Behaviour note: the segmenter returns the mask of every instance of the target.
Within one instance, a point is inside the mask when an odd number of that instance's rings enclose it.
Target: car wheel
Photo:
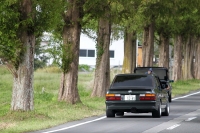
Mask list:
[[[158,110],[153,111],[152,113],[152,117],[156,118],[160,118],[162,113],[161,107],[160,103],[158,106]]]
[[[171,93],[170,92],[168,99],[169,103],[170,102],[172,101],[171,97]]]
[[[119,116],[124,116],[124,112],[117,112],[116,115]]]
[[[115,117],[115,113],[111,110],[108,110],[107,108],[106,112],[106,116],[109,117]]]
[[[161,114],[164,116],[169,116],[170,109],[169,104],[168,102],[165,108],[165,111]]]

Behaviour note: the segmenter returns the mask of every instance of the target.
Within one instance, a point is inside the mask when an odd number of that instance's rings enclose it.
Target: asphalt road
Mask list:
[[[78,121],[70,122],[53,128],[41,131],[35,132],[33,133],[159,133],[199,133],[200,131],[200,92],[196,92],[186,96],[180,97],[173,99],[172,103],[170,103],[170,115],[168,116],[163,116],[160,118],[152,118],[151,113],[140,114],[126,113],[125,116],[121,117],[110,118],[106,118],[105,115],[97,117],[88,118]]]

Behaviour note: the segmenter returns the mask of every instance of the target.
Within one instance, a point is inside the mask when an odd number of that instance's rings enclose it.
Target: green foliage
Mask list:
[[[72,63],[73,57],[72,50],[71,46],[73,45],[67,44],[63,44],[63,43],[59,37],[60,36],[53,35],[50,39],[50,41],[48,45],[49,48],[46,51],[53,60],[53,64],[57,65],[64,71],[62,72],[67,72],[69,69],[71,61]]]
[[[199,29],[197,27],[198,24],[197,24],[199,17],[197,10],[198,8],[199,10],[200,2],[200,1],[196,0],[193,0],[192,2],[177,0],[173,2],[173,5],[171,9],[173,13],[172,12],[173,19],[172,17],[171,21],[173,24],[173,26],[169,28],[173,29],[172,30],[174,35],[178,35],[187,36],[189,34],[198,34]]]
[[[34,64],[34,68],[35,70],[39,68],[43,68],[43,67],[47,66],[47,63],[49,59],[50,59],[45,51],[45,50],[47,46],[43,45],[43,46],[40,45],[41,41],[41,38],[37,38],[36,40],[35,49]]]
[[[85,64],[80,64],[78,69],[81,70],[91,71],[91,67],[89,65]]]
[[[89,14],[85,14],[87,15],[84,15],[82,22],[82,33],[86,35],[88,35],[86,36],[94,40],[95,42],[97,38],[96,34],[98,26],[98,22],[97,19],[91,18],[91,15]]]
[[[86,14],[90,14],[90,17],[93,18],[97,19],[105,15],[105,8],[109,6],[110,2],[109,4],[108,0],[88,0],[90,1],[86,1],[84,5],[84,11]]]
[[[19,6],[18,6],[16,1],[8,1],[4,2],[1,2],[0,6],[0,10],[1,14],[0,21],[1,25],[0,26],[0,57],[3,61],[4,62],[11,62],[16,68],[20,60],[19,58],[22,51],[22,46],[19,39],[17,35],[17,32],[19,27],[19,23],[15,23],[19,21],[19,16],[20,16],[19,12],[16,12],[16,9],[17,11]]]
[[[61,44],[62,50],[62,60],[61,58],[62,62],[61,69],[62,69],[64,73],[68,72],[70,68],[70,64],[71,64],[73,60],[72,45],[73,44],[63,44],[62,46]]]
[[[158,7],[159,12],[158,16],[155,21],[156,25],[155,23],[156,30],[159,36],[162,33],[165,37],[169,37],[168,38],[172,36],[172,33],[174,29],[173,27],[176,25],[174,25],[172,19],[173,21],[173,2],[169,2],[166,0],[165,1],[158,3],[159,9]]]
[[[50,31],[54,30],[58,23],[59,24],[61,22],[62,16],[63,11],[64,13],[65,8],[64,8],[66,4],[64,3],[67,3],[61,0],[40,0],[38,1],[34,0],[34,5],[33,9],[36,9],[34,13],[36,14],[36,19],[34,24],[35,28],[35,31],[37,36],[41,36],[44,31]]]
[[[100,45],[96,45],[97,53],[97,57],[100,58],[102,57],[100,56],[102,56],[104,52],[103,45],[101,43]]]
[[[45,51],[49,56],[49,58],[53,59],[53,61],[52,65],[58,65],[60,68],[62,65],[61,59],[62,57],[62,43],[61,38],[55,35],[52,35],[50,38],[48,45],[48,47]]]
[[[0,26],[0,57],[4,63],[6,63],[4,62],[10,63],[17,68],[22,59],[23,55],[25,51],[26,50],[22,40],[22,36],[24,33],[33,34],[37,37],[40,37],[44,31],[48,31],[53,28],[56,24],[60,22],[62,15],[61,17],[61,12],[63,12],[63,4],[62,0],[48,0],[50,1],[42,0],[34,0],[31,6],[31,10],[30,14],[22,13],[21,7],[22,8],[23,8],[21,2],[23,1],[19,0],[6,0],[5,2],[1,2],[0,6],[0,10],[1,14],[0,21],[1,25]]]

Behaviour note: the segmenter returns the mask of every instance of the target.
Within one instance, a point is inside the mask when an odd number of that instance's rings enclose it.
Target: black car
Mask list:
[[[160,115],[168,116],[169,114],[169,107],[168,96],[167,92],[162,86],[160,82],[159,77],[155,75],[145,74],[118,74],[120,75],[116,75],[106,95],[106,116],[109,117],[115,117],[115,113],[118,116],[123,116],[124,112],[139,113],[147,113],[152,112],[152,116],[158,118],[162,116]]]
[[[172,94],[172,87],[170,83],[175,81],[169,79],[169,71],[166,67],[137,67],[134,69],[134,73],[140,74],[144,74],[146,72],[151,68],[152,68],[153,73],[155,73],[159,77],[161,82],[163,86],[166,86],[164,87],[169,89],[168,90],[169,102],[173,101],[172,100],[172,96],[171,98]]]

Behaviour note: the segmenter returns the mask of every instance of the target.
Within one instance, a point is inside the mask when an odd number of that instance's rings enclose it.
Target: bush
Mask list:
[[[92,71],[94,69],[92,68],[88,65],[84,64],[80,64],[79,67],[79,71]]]

